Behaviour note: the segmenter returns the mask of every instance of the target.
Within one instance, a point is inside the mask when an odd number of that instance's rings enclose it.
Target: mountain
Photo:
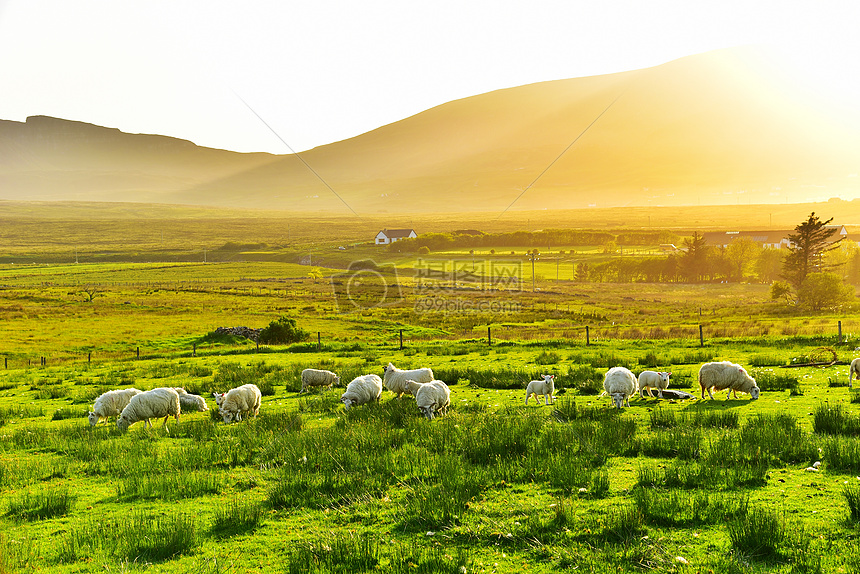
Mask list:
[[[506,210],[625,206],[785,203],[860,196],[860,124],[808,95],[802,79],[786,75],[764,53],[748,49],[730,49],[692,56],[651,68],[608,75],[546,82],[501,90],[450,102],[359,136],[294,155],[246,154],[199,147],[190,142],[156,135],[127,134],[114,129],[47,117],[30,117],[25,123],[0,121],[0,199],[152,202],[288,210],[384,213]]]

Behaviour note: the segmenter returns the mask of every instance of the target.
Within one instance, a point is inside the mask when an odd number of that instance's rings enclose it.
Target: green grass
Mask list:
[[[0,269],[0,306],[10,367],[0,371],[0,571],[78,572],[85,569],[232,572],[248,569],[305,572],[455,572],[530,571],[802,572],[835,571],[858,563],[855,478],[860,472],[859,408],[846,388],[830,386],[828,379],[846,380],[848,367],[775,369],[781,358],[810,356],[834,326],[836,316],[807,316],[775,307],[767,298],[767,286],[558,284],[550,292],[509,294],[524,305],[517,314],[417,313],[409,298],[398,306],[337,314],[328,284],[308,278],[306,265],[236,262],[202,265],[111,264]],[[672,371],[671,388],[697,393],[696,373],[701,362],[726,359],[756,370],[763,390],[760,398],[677,401],[631,398],[631,407],[618,412],[601,393],[605,369],[619,365]],[[384,390],[381,401],[343,412],[339,388],[298,395],[302,368],[325,368],[339,373],[344,385],[359,374],[378,373],[390,361],[403,368],[428,366],[452,388],[450,413],[431,422],[421,417],[411,397],[397,400]],[[105,389],[180,386],[207,399],[212,413],[186,413],[166,431],[136,425],[123,435],[111,424],[90,429],[83,415]],[[294,346],[260,347],[240,341],[199,341],[217,326],[263,326],[279,315],[295,316],[313,339]],[[265,391],[260,417],[231,425],[221,424],[210,393],[252,382]],[[545,373],[556,374],[557,400],[552,406],[523,405],[525,384]],[[102,290],[90,304],[77,298],[75,284],[93,281]],[[844,333],[860,332],[860,319],[846,309],[841,317]],[[697,324],[705,322],[706,346],[699,347]],[[584,320],[591,328],[591,345],[584,345]],[[846,359],[856,343],[835,348]],[[823,462],[818,472],[803,472],[815,460]]]

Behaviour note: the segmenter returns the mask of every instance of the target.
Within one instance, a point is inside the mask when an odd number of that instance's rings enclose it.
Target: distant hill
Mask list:
[[[512,208],[518,210],[625,206],[758,204],[860,197],[860,128],[831,114],[822,103],[806,98],[798,78],[782,77],[769,60],[753,50],[724,50],[684,58],[653,68],[608,75],[540,83],[498,91],[450,102],[359,136],[306,151],[300,155],[358,214],[480,211],[500,213],[546,170]],[[162,136],[131,134],[78,122],[39,116],[20,122],[0,121],[0,199],[151,202],[265,209],[349,212],[344,205],[295,155],[245,154],[199,147],[190,142]],[[593,125],[559,159],[559,155],[594,121]]]

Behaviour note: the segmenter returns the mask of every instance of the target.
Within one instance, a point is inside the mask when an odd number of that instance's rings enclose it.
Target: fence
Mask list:
[[[462,334],[441,337],[434,335],[416,336],[404,336],[405,329],[399,329],[389,338],[376,341],[364,341],[358,345],[398,346],[400,350],[433,342],[484,344],[490,346],[512,342],[521,342],[527,344],[547,343],[591,346],[616,340],[685,340],[696,341],[703,348],[706,343],[706,333],[710,339],[732,338],[719,329],[719,325],[708,325],[700,323],[648,328],[617,326],[613,325],[594,328],[587,324],[576,328],[552,329],[514,325],[488,326],[485,335],[482,330],[465,329]],[[324,345],[323,332],[317,332],[316,342],[277,347],[261,346],[258,342],[252,347],[238,347],[227,350],[221,345],[200,345],[194,342],[189,350],[172,348],[141,350],[141,346],[129,347],[127,351],[95,352],[97,362],[111,362],[128,360],[144,360],[237,354],[318,352],[334,350],[335,346],[349,347],[356,344],[342,341],[333,341]],[[4,369],[32,367],[38,362],[39,367],[58,366],[93,362],[94,351],[87,351],[85,360],[83,354],[73,352],[35,357],[4,357]],[[839,320],[834,334],[794,334],[790,336],[808,339],[810,345],[839,345],[847,342],[852,337],[843,335],[843,324]]]

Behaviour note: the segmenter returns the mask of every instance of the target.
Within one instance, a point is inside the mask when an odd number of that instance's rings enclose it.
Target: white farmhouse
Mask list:
[[[400,240],[408,238],[416,238],[417,235],[414,229],[384,229],[377,234],[375,240],[375,244],[380,245],[384,245],[394,243]]]
[[[702,235],[705,238],[706,244],[718,247],[726,248],[734,241],[743,237],[748,237],[764,248],[775,249],[783,249],[791,246],[788,236],[796,232],[796,230],[780,230],[778,231],[738,231],[716,232],[706,232]],[[847,237],[848,233],[844,225],[827,225],[826,229],[836,229],[836,233],[831,237],[830,242],[834,242],[840,239]]]

